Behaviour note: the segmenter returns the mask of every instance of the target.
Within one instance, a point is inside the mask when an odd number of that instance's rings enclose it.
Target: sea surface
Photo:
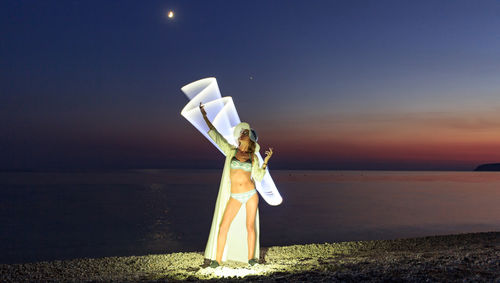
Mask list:
[[[222,170],[168,170],[134,170],[79,172],[0,172],[0,263],[16,263],[88,257],[144,255],[186,251],[203,251],[208,237]],[[261,197],[259,203],[261,232],[260,241],[262,247],[280,245],[402,238],[456,233],[500,231],[500,172],[396,171],[320,171],[272,170],[271,175],[283,198],[283,204],[271,207]]]

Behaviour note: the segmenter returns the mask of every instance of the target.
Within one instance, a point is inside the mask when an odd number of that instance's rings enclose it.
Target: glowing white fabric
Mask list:
[[[222,97],[215,77],[210,77],[193,82],[180,88],[190,100],[182,110],[181,115],[183,116],[224,154],[224,153],[207,134],[209,129],[204,120],[199,107],[200,102],[205,105],[204,109],[206,110],[208,118],[217,130],[227,141],[235,146],[238,145],[233,134],[235,126],[241,122],[231,96]],[[266,173],[261,182],[256,182],[256,188],[259,193],[268,204],[276,206],[282,202],[282,198],[267,168]],[[259,160],[263,164],[263,159],[259,152],[255,152]]]

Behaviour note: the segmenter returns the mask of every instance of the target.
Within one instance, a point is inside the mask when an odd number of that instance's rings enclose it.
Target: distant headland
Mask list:
[[[473,170],[475,171],[500,171],[500,163],[491,163],[489,164],[484,164],[480,165]]]

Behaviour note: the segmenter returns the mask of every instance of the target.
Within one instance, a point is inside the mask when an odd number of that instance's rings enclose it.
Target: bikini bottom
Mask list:
[[[242,193],[231,193],[231,197],[237,200],[243,204],[245,204],[248,200],[249,199],[256,193],[256,189],[255,189]]]

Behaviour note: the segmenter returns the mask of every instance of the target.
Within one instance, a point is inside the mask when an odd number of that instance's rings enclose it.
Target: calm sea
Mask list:
[[[88,257],[140,255],[187,251],[203,251],[208,237],[222,170],[124,170],[100,172],[6,172],[0,173],[0,263],[15,263]],[[390,171],[287,171],[273,170],[271,174],[284,200],[280,206],[269,206],[260,198],[261,246],[398,238],[467,232],[500,231],[500,172]]]

